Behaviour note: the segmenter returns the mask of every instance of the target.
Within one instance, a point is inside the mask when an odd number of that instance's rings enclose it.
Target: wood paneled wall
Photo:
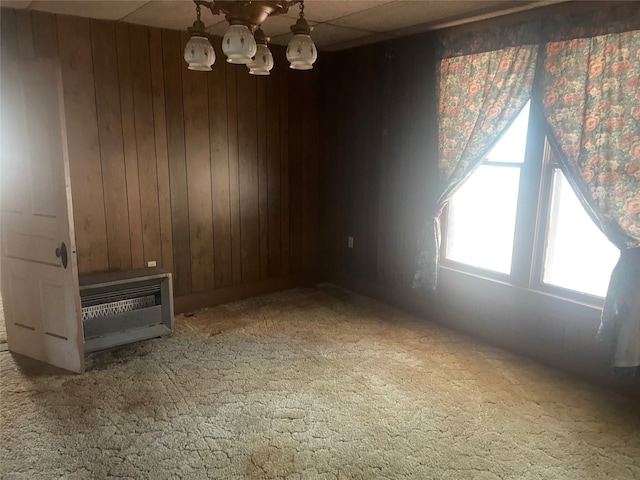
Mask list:
[[[186,33],[114,22],[2,8],[1,21],[2,60],[59,56],[62,67],[80,274],[141,268],[151,261],[174,273],[174,294],[195,300],[176,303],[181,310],[228,299],[215,290],[228,289],[232,299],[268,289],[267,284],[291,285],[319,267],[320,184],[319,179],[319,72],[290,72],[283,48],[272,47],[277,67],[270,77],[251,77],[245,67],[224,63],[219,41],[215,47],[219,57],[210,74],[188,71],[181,54],[188,39]]]
[[[425,210],[430,183],[436,175],[437,144],[434,135],[436,131],[435,74],[432,52],[434,43],[430,35],[422,35],[411,40],[403,39],[333,54],[326,62],[322,78],[323,111],[324,185],[327,191],[324,206],[326,228],[323,241],[326,263],[339,271],[394,289],[410,288],[413,278],[419,229],[429,212]],[[347,248],[347,236],[354,236],[354,249]]]

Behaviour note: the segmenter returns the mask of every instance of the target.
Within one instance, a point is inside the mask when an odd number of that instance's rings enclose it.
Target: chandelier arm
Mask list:
[[[216,8],[215,4],[216,2],[215,1],[199,0],[193,0],[196,5],[202,7],[208,8],[211,12],[214,15],[218,15],[220,14],[220,10]]]

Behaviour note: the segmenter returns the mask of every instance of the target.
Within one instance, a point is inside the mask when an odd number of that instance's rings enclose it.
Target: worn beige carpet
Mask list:
[[[1,399],[0,475],[6,479],[206,478],[229,479],[401,479],[640,479],[640,413],[635,401],[569,377],[535,363],[474,341],[376,302],[328,285],[314,289],[294,290],[230,304],[176,318],[177,330],[174,337],[149,341],[91,356],[87,374],[75,376],[0,353]]]
[[[6,327],[4,319],[4,312],[3,307],[2,298],[0,295],[0,342],[6,342]]]

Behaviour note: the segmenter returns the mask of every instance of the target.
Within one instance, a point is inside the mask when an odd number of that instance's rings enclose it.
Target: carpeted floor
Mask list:
[[[0,342],[6,342],[6,328],[4,320],[4,312],[3,307],[2,298],[0,295]]]
[[[0,353],[1,397],[0,476],[9,479],[169,478],[268,479],[518,479],[640,479],[640,412],[635,401],[574,379],[528,360],[502,352],[363,297],[328,285],[315,289],[294,290],[234,303],[176,318],[176,335],[92,355],[86,375],[72,375]]]

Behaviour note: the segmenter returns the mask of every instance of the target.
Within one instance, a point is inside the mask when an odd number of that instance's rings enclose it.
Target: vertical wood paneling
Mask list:
[[[142,222],[144,261],[144,266],[150,261],[160,262],[162,257],[161,249],[159,209],[157,189],[158,185],[154,130],[154,119],[149,51],[149,31],[146,27],[130,25],[131,62],[136,142],[138,158],[138,177],[140,193],[140,206]]]
[[[155,143],[158,189],[158,201],[160,221],[161,251],[162,260],[157,264],[168,271],[173,271],[173,239],[168,151],[167,150],[167,140],[164,79],[161,30],[150,28],[149,47],[151,71]]]
[[[228,294],[213,293],[216,288],[239,298],[246,292],[266,291],[264,285],[289,285],[309,276],[309,269],[318,267],[319,203],[317,72],[290,72],[282,47],[272,46],[277,65],[270,78],[250,77],[245,67],[225,63],[219,39],[213,40],[219,58],[210,74],[188,71],[182,57],[187,34],[108,21],[85,19],[2,8],[2,63],[12,58],[62,57],[80,273],[141,268],[151,259],[174,274],[174,293],[179,296],[220,299]]]
[[[333,172],[335,205],[330,209],[332,217],[325,222],[336,226],[333,235],[331,257],[337,270],[379,286],[400,292],[410,291],[415,268],[417,238],[425,216],[427,180],[430,166],[427,160],[435,158],[433,149],[438,140],[433,137],[435,98],[423,92],[435,91],[434,60],[427,59],[418,66],[409,66],[417,51],[431,41],[427,35],[420,41],[390,43],[386,45],[375,45],[337,54],[331,61],[327,75],[346,71],[353,81],[325,90],[323,104],[331,104],[323,125],[328,125],[334,117],[339,119],[339,127],[326,131],[337,138],[326,140],[325,161]],[[347,235],[355,235],[354,249],[347,249]]]
[[[319,169],[320,155],[319,145],[320,141],[320,128],[318,116],[304,114],[302,120],[302,141],[305,142],[302,148],[304,159],[302,170],[303,180],[303,196],[302,225],[303,235],[302,239],[303,247],[303,266],[305,270],[317,268],[319,263],[320,212],[320,173]],[[318,76],[316,72],[307,72],[308,76],[304,80],[304,104],[303,112],[314,111],[313,106],[318,104],[319,87],[318,82]]]
[[[212,211],[212,194],[210,160],[210,143],[207,78],[199,72],[183,70],[183,81],[184,121],[186,153],[188,202],[189,206],[189,222],[192,288],[193,292],[215,289]],[[183,32],[182,41],[186,44],[189,35]]]
[[[233,281],[230,196],[229,185],[229,155],[227,103],[227,83],[225,62],[219,60],[214,64],[212,73],[208,75],[209,120],[210,128],[212,201],[213,205],[215,284],[217,288],[231,286]],[[218,39],[214,44],[216,51],[221,52],[221,43]]]
[[[105,213],[97,122],[89,20],[76,17],[59,16],[57,28],[58,34],[58,48],[60,54],[64,87],[64,96],[71,175],[76,234],[78,254],[78,267],[80,273],[105,271],[109,269]]]
[[[302,208],[290,208],[289,213],[289,246],[290,272],[299,272],[303,266],[303,211],[305,207],[303,200],[303,165],[306,157],[303,142],[303,135],[304,83],[302,77],[292,72],[289,75],[290,94],[289,111],[289,150],[290,154],[289,161],[289,201],[291,206],[302,206]]]
[[[163,29],[162,37],[165,79],[165,94],[167,125],[167,138],[170,172],[172,221],[173,227],[174,287],[175,295],[186,295],[192,291],[191,280],[189,224],[189,207],[187,199],[187,186],[185,156],[185,145],[183,112],[182,81],[183,61],[182,57],[180,33]]]
[[[299,175],[300,189],[300,197],[303,208],[300,213],[300,254],[301,268],[305,268],[308,266],[312,243],[315,237],[315,229],[317,225],[314,221],[312,210],[315,183],[311,176],[313,169],[313,150],[302,145],[300,147],[300,171]],[[310,102],[311,88],[308,82],[305,82],[302,89],[297,108],[304,112]],[[310,138],[311,130],[310,120],[304,114],[300,116],[300,129],[298,135],[302,138],[306,139]]]
[[[118,62],[118,73],[124,149],[125,169],[127,188],[127,198],[132,266],[134,268],[142,268],[144,264],[142,221],[140,206],[140,190],[138,178],[138,156],[135,131],[135,119],[132,80],[129,30],[126,24],[116,23],[116,39]]]
[[[343,81],[338,75],[322,75],[320,103],[323,107],[323,112],[320,118],[322,123],[321,162],[322,160],[321,177],[323,202],[322,207],[322,240],[321,267],[329,272],[336,264],[337,244],[341,238],[338,234],[338,206],[341,202],[338,197],[340,177],[338,173],[343,163],[335,161],[339,156],[341,141],[339,133],[343,131],[344,117],[340,109],[341,104],[333,99],[344,98],[344,91],[348,83]],[[342,56],[330,55],[324,59],[322,72],[328,71],[333,72],[342,70]]]
[[[281,69],[277,68],[272,72],[272,76],[267,83],[266,99],[267,129],[266,135],[267,145],[267,182],[268,236],[268,276],[278,276],[282,273],[281,242],[281,171],[280,167],[281,151],[280,146],[281,142],[280,131],[282,127],[280,111],[279,84],[282,78]]]
[[[266,85],[269,80],[269,77],[256,77],[257,95],[257,146],[259,210],[259,273],[260,279],[266,279],[268,276],[268,175],[267,166],[267,132]]]
[[[378,229],[377,218],[379,182],[378,166],[383,129],[381,124],[385,112],[380,108],[383,103],[383,83],[384,75],[377,75],[370,79],[368,72],[372,71],[386,59],[384,49],[379,46],[373,46],[367,50],[366,55],[361,55],[356,65],[362,88],[358,92],[359,104],[357,122],[369,135],[358,136],[357,148],[360,153],[357,157],[356,178],[362,179],[356,191],[357,196],[355,200],[357,207],[356,226],[359,254],[356,258],[354,266],[359,274],[371,279],[376,273],[378,260],[376,253]],[[369,98],[376,98],[377,102],[365,102],[361,100]]]
[[[238,142],[238,125],[236,73],[238,67],[230,64],[225,64],[227,83],[227,107],[228,129],[229,174],[230,219],[231,224],[232,254],[232,272],[233,284],[237,285],[242,283],[242,260],[240,216],[239,171]]]
[[[42,12],[32,11],[32,28],[34,33],[33,38],[35,56],[39,58],[50,58],[58,56],[56,16],[52,14]]]
[[[280,151],[281,155],[280,170],[281,200],[281,246],[282,274],[290,274],[290,263],[289,259],[290,251],[289,237],[290,233],[289,212],[289,146],[289,72],[283,55],[276,66],[279,70],[280,90]]]
[[[240,218],[241,253],[242,263],[242,283],[259,280],[260,233],[259,228],[259,184],[258,177],[257,114],[256,78],[243,71],[237,75],[237,87],[239,93],[237,97],[238,113],[238,144],[239,172]]]
[[[118,85],[118,76],[115,25],[111,22],[91,20],[91,34],[96,95],[96,103],[102,172],[102,182],[104,190],[104,199],[109,259],[109,269],[113,271],[128,270],[132,268],[125,166],[124,159],[124,146],[122,134],[122,116],[120,108],[120,95]]]
[[[383,120],[379,164],[379,170],[381,178],[381,183],[379,191],[379,199],[378,224],[387,228],[380,228],[377,240],[377,263],[376,278],[383,285],[388,286],[390,281],[391,256],[387,254],[392,247],[389,237],[391,232],[389,228],[392,211],[390,207],[390,188],[389,181],[391,174],[391,168],[388,159],[393,151],[391,144],[390,128],[398,122],[392,108],[397,102],[397,97],[400,89],[392,89],[393,69],[387,66],[384,71],[383,79],[384,83],[383,92],[383,109],[386,113]],[[388,57],[385,63],[389,63]]]

